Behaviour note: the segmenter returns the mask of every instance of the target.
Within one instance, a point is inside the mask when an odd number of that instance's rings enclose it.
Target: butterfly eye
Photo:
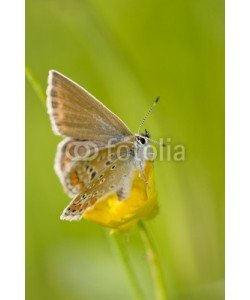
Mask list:
[[[137,142],[142,145],[145,145],[146,143],[146,139],[142,136],[138,136],[137,138]]]
[[[141,138],[140,141],[142,145],[143,143],[143,146],[146,142],[145,138]]]

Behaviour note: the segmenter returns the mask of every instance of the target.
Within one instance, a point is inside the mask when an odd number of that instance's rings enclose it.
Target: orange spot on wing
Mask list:
[[[89,200],[90,205],[94,205],[97,200],[93,198]]]
[[[70,176],[71,180],[71,184],[73,185],[77,185],[79,182],[79,180],[78,176],[76,172],[72,172]]]
[[[82,206],[83,210],[87,209],[89,205],[88,201],[87,203],[86,201]]]
[[[80,210],[81,206],[82,205],[78,205],[74,204],[70,207],[72,211],[73,210]]]

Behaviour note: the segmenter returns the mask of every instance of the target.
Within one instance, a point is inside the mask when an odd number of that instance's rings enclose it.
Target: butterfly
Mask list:
[[[51,70],[48,77],[47,98],[47,107],[54,133],[66,138],[58,145],[55,163],[55,170],[63,186],[66,193],[73,198],[69,205],[65,208],[60,218],[63,220],[80,220],[84,212],[88,209],[93,208],[96,202],[100,201],[110,195],[116,194],[120,200],[124,200],[130,195],[133,178],[136,169],[143,178],[143,171],[145,166],[145,162],[150,159],[149,154],[145,150],[150,142],[150,136],[148,132],[133,134],[121,119],[112,112],[103,104],[86,90],[65,76],[56,71]],[[158,97],[150,110],[151,111],[154,105],[158,102]],[[140,125],[144,124],[147,114]]]

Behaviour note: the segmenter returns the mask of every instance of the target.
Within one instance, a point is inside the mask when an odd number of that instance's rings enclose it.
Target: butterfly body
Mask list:
[[[56,71],[49,71],[47,95],[47,105],[53,129],[55,133],[66,137],[58,146],[55,165],[56,172],[63,186],[66,193],[73,198],[73,199],[63,212],[60,218],[66,220],[80,220],[84,212],[89,209],[93,208],[96,202],[106,198],[111,195],[116,194],[120,200],[126,199],[130,194],[134,174],[137,169],[142,177],[145,163],[149,158],[145,150],[149,143],[149,133],[133,135],[126,125],[115,115],[98,100],[84,89],[72,81]]]

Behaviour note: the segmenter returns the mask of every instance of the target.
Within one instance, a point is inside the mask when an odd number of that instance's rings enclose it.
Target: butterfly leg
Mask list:
[[[144,172],[144,168],[143,163],[144,162],[140,161],[138,166],[139,168],[138,167],[139,171],[139,177],[142,178],[143,182],[144,181],[147,186],[148,184],[147,178]]]
[[[119,199],[119,200],[123,200],[129,197],[131,190],[133,175],[134,173],[132,168],[131,171],[127,174],[124,175],[124,179],[121,185],[117,191],[118,192],[116,192]]]
[[[128,194],[124,188],[122,188],[117,191],[117,195],[120,201],[124,200],[125,199],[129,196],[129,192]]]

